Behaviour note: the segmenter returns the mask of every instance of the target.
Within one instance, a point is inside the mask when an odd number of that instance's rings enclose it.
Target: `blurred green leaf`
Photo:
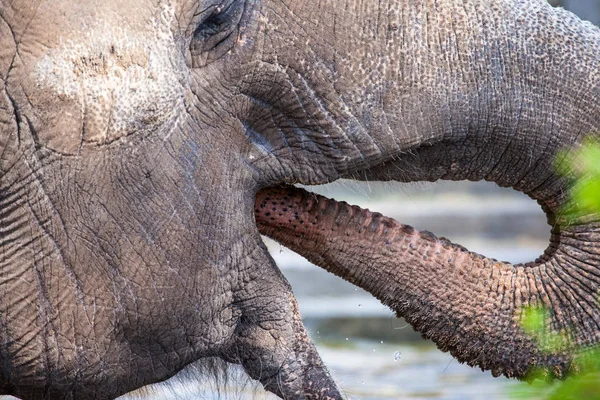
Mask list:
[[[542,350],[549,353],[554,352],[559,352],[568,346],[569,341],[567,332],[554,332],[546,325],[546,321],[549,321],[551,316],[550,311],[543,307],[531,306],[524,308],[522,314],[520,322],[521,326],[526,333],[535,340]]]
[[[583,178],[576,182],[571,191],[571,200],[582,214],[586,214],[598,212],[600,211],[600,177],[591,177],[587,178]]]
[[[588,139],[584,141],[584,145],[581,149],[579,154],[579,158],[582,165],[582,169],[586,171],[597,178],[600,177],[600,142],[594,139]]]
[[[580,146],[576,148],[559,152],[556,158],[555,167],[558,173],[571,181],[571,187],[568,200],[561,210],[561,214],[573,217],[582,216],[600,212],[600,143],[597,139],[589,138],[582,142]]]
[[[584,141],[578,148],[559,152],[555,161],[555,168],[558,173],[570,180],[572,185],[569,195],[569,199],[560,212],[566,216],[577,217],[600,213],[600,143],[597,139],[591,138]],[[540,368],[530,372],[531,384],[521,384],[511,392],[511,397],[517,399],[562,400],[600,400],[600,349],[587,349],[582,347],[573,360],[573,370],[579,372],[562,381],[548,382],[548,371]],[[535,340],[544,352],[557,352],[568,347],[570,332],[553,333],[547,323],[551,320],[549,312],[542,307],[528,307],[523,309],[520,322],[523,330]]]
[[[547,316],[547,311],[542,307],[529,306],[524,308],[521,319],[520,323],[526,333],[532,336],[537,336],[545,331],[545,323]]]

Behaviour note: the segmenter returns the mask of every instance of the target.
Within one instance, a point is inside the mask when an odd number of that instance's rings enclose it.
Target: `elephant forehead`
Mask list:
[[[175,17],[174,8],[164,5],[158,14],[147,21],[143,30],[99,18],[88,26],[84,26],[79,37],[61,38],[57,45],[39,57],[32,72],[39,108],[43,108],[53,98],[65,106],[63,110],[55,106],[54,113],[72,120],[71,129],[63,124],[42,121],[40,136],[50,148],[70,154],[76,138],[82,143],[106,144],[133,133],[152,132],[166,124],[174,121],[184,107],[184,96],[187,77],[184,57],[171,28]],[[52,120],[54,115],[47,115],[40,118]],[[82,132],[72,132],[75,128]]]

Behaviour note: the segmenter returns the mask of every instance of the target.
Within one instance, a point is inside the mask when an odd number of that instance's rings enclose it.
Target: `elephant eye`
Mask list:
[[[236,9],[234,1],[224,7],[222,6],[217,7],[215,11],[210,16],[200,23],[195,32],[195,37],[201,36],[203,38],[219,32],[227,25],[227,23],[235,19],[235,13]]]
[[[194,60],[194,66],[203,66],[221,57],[229,51],[235,44],[239,27],[244,11],[244,0],[228,0],[217,6],[212,8],[211,12],[204,18],[199,23],[195,30],[191,41],[190,48],[191,53]]]

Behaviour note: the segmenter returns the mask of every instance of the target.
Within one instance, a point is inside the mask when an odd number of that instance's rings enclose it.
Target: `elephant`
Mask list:
[[[600,30],[543,0],[294,1],[290,0],[0,0],[0,393],[24,399],[110,399],[152,383],[166,380],[193,363],[204,363],[209,371],[224,363],[238,364],[267,390],[285,399],[339,399],[343,398],[304,328],[292,290],[263,245],[258,227],[341,276],[372,292],[459,359],[510,376],[522,376],[531,366],[548,365],[558,377],[569,371],[576,345],[596,346],[600,335],[599,284],[600,226],[598,215],[577,215],[566,221],[556,212],[565,203],[571,179],[556,173],[554,166],[566,146],[578,146],[599,130]],[[553,229],[549,248],[535,263],[512,266],[474,255],[449,242],[370,213],[300,193],[286,185],[316,185],[341,179],[403,181],[486,180],[522,191],[541,204]],[[551,328],[572,331],[570,346],[558,354],[546,354],[515,325],[520,306],[542,303],[552,309]]]

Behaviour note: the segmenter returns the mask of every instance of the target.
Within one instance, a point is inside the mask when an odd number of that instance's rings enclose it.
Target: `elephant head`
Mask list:
[[[574,328],[574,343],[596,344],[598,336],[598,225],[595,216],[583,216],[567,225],[553,216],[564,200],[568,181],[557,176],[551,166],[561,147],[580,144],[586,134],[600,129],[597,101],[600,75],[600,31],[542,0],[339,1],[237,0],[81,0],[0,0],[0,392],[27,399],[112,398],[147,384],[167,379],[194,361],[215,358],[241,365],[268,390],[284,398],[342,398],[304,330],[291,289],[262,244],[255,220],[255,195],[262,189],[293,183],[318,184],[343,178],[390,180],[484,179],[525,192],[542,204],[554,226],[550,249],[536,264],[521,266],[500,265],[381,218],[344,219],[344,208],[328,207],[320,218],[300,217],[307,204],[279,191],[260,199],[258,213],[262,229],[287,227],[295,237],[308,220],[312,228],[297,248],[330,269],[366,288],[407,316],[428,335],[467,360],[514,376],[536,362],[524,358],[540,354],[513,325],[517,307],[539,301],[554,309],[553,328]],[[337,245],[342,236],[373,252],[341,254]],[[326,244],[312,234],[324,229],[332,232]],[[565,361],[558,356],[547,361],[562,371]],[[487,348],[486,333],[499,350]],[[368,273],[361,260],[374,264]],[[373,233],[363,237],[364,224]]]

